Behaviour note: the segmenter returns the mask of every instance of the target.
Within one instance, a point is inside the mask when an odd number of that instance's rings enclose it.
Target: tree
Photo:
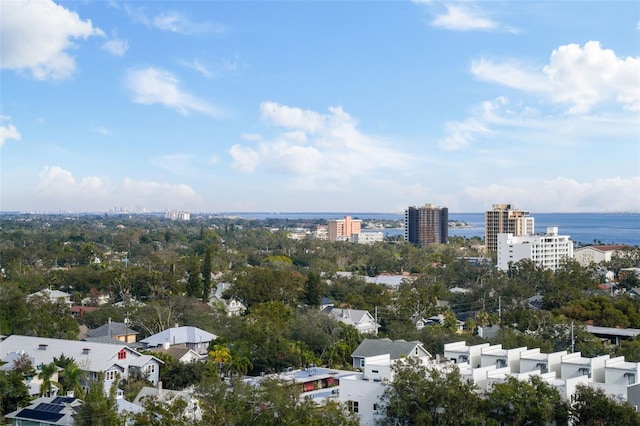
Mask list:
[[[197,256],[193,256],[189,264],[187,282],[186,286],[186,290],[187,296],[192,297],[200,297],[202,294],[202,286],[201,273],[200,262]]]
[[[619,403],[608,397],[603,390],[599,388],[595,388],[585,385],[578,385],[575,393],[573,397],[573,406],[571,410],[571,419],[574,424],[589,426],[636,426],[640,425],[640,416],[630,404],[626,403]]]
[[[72,361],[66,365],[61,373],[60,381],[63,387],[67,391],[73,391],[76,398],[82,398],[84,394],[84,390],[82,386],[87,373],[83,370],[71,359]]]
[[[394,379],[386,388],[381,398],[381,405],[383,409],[384,424],[415,425],[465,425],[477,423],[481,418],[481,400],[476,392],[476,386],[470,382],[462,379],[456,365],[441,368],[426,367],[419,359],[411,357],[399,362],[392,367],[394,372]]]
[[[41,396],[46,396],[52,391],[54,384],[58,389],[60,391],[62,391],[62,385],[58,382],[52,380],[53,376],[57,374],[58,368],[54,361],[48,364],[44,364],[40,365],[40,371],[38,374],[38,378],[42,380],[40,388],[40,392]]]
[[[212,248],[207,246],[204,259],[201,267],[202,279],[202,301],[208,302],[210,294],[211,286],[212,262]]]
[[[569,407],[561,398],[557,390],[548,385],[538,376],[532,376],[529,382],[522,381],[510,376],[504,383],[496,383],[486,396],[486,405],[489,418],[502,422],[518,425],[544,426],[551,423],[558,425],[568,425]]]
[[[321,284],[320,275],[315,272],[309,272],[305,283],[303,301],[308,306],[316,307],[320,305],[321,297]]]
[[[88,389],[83,403],[74,417],[76,426],[120,426],[122,423],[116,404],[116,396],[117,382],[116,380],[107,394],[105,393],[104,382],[104,373],[98,373],[97,379],[92,382]]]
[[[23,375],[21,371],[16,369],[13,369],[8,371],[0,370],[0,414],[7,414],[17,409],[18,407],[27,405],[30,400],[29,390],[25,384]]]

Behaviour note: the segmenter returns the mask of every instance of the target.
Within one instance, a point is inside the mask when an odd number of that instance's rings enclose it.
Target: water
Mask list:
[[[591,244],[597,241],[603,244],[626,244],[634,246],[640,246],[640,214],[636,213],[531,213],[530,215],[535,218],[535,233],[545,232],[547,227],[556,226],[560,235],[569,235],[574,242],[584,244]],[[231,215],[249,219],[266,219],[270,218],[314,220],[321,219],[340,219],[347,215],[364,220],[403,220],[405,216],[401,213],[347,213],[301,212],[299,213],[228,213]],[[449,236],[455,236],[472,237],[476,236],[484,238],[484,213],[453,213],[449,212],[449,220],[463,221],[472,227],[466,228],[449,228]],[[403,229],[388,229],[384,231],[387,235],[403,235]]]

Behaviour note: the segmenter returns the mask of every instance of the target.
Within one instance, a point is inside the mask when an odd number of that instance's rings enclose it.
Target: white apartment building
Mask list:
[[[624,357],[611,358],[607,355],[592,358],[584,357],[579,352],[573,353],[562,351],[551,353],[541,353],[538,348],[532,349],[523,348],[505,349],[500,345],[491,345],[487,343],[469,346],[463,341],[444,345],[444,359],[419,358],[425,367],[443,370],[454,368],[458,368],[462,377],[476,384],[481,392],[489,392],[494,384],[503,382],[514,376],[518,380],[528,381],[533,376],[538,376],[545,382],[557,390],[565,401],[571,401],[579,384],[602,389],[608,396],[617,401],[627,401],[633,406],[640,407],[640,363],[625,361]],[[366,356],[362,358],[361,371],[340,378],[338,395],[340,402],[346,404],[349,409],[357,414],[362,425],[376,425],[382,413],[380,402],[386,386],[394,380],[393,365],[398,362],[403,362],[404,358],[394,358],[390,353]]]
[[[381,232],[363,232],[359,233],[353,234],[350,236],[350,240],[352,243],[363,244],[373,244],[377,242],[382,242],[384,239],[384,234]]]
[[[546,233],[534,235],[527,235],[517,236],[510,233],[504,233],[498,234],[497,257],[497,267],[502,270],[508,270],[509,265],[524,259],[529,259],[546,269],[555,270],[559,268],[563,260],[569,258],[573,258],[573,242],[568,235],[558,235],[558,227],[547,227]]]

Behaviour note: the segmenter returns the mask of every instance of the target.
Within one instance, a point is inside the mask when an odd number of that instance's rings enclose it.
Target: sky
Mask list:
[[[450,212],[481,212],[500,202],[533,212],[640,212],[640,4],[636,1],[243,1],[99,1],[3,0],[0,4],[0,210],[28,212],[182,211],[199,212],[399,212],[429,203],[448,207]]]

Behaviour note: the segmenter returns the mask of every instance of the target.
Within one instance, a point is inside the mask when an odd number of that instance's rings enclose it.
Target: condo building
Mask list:
[[[340,219],[328,220],[328,237],[329,241],[348,241],[353,234],[359,234],[361,229],[362,220],[358,219],[352,219],[351,216],[345,216],[344,219]]]
[[[497,250],[497,267],[501,270],[505,271],[509,269],[509,265],[524,259],[529,259],[546,269],[557,270],[560,266],[564,259],[573,258],[573,243],[567,235],[558,235],[558,227],[548,227],[546,233],[535,235],[530,235],[516,236],[510,233],[502,233],[497,236],[498,241]]]
[[[529,216],[529,212],[510,208],[512,204],[493,204],[492,210],[485,212],[485,250],[494,252],[498,250],[497,241],[497,236],[501,233],[509,233],[515,236],[534,235],[534,218]]]
[[[422,207],[409,207],[405,212],[405,224],[404,235],[405,241],[421,246],[436,243],[441,243],[446,244],[448,240],[448,208],[444,207],[438,207],[433,204],[426,204]]]

